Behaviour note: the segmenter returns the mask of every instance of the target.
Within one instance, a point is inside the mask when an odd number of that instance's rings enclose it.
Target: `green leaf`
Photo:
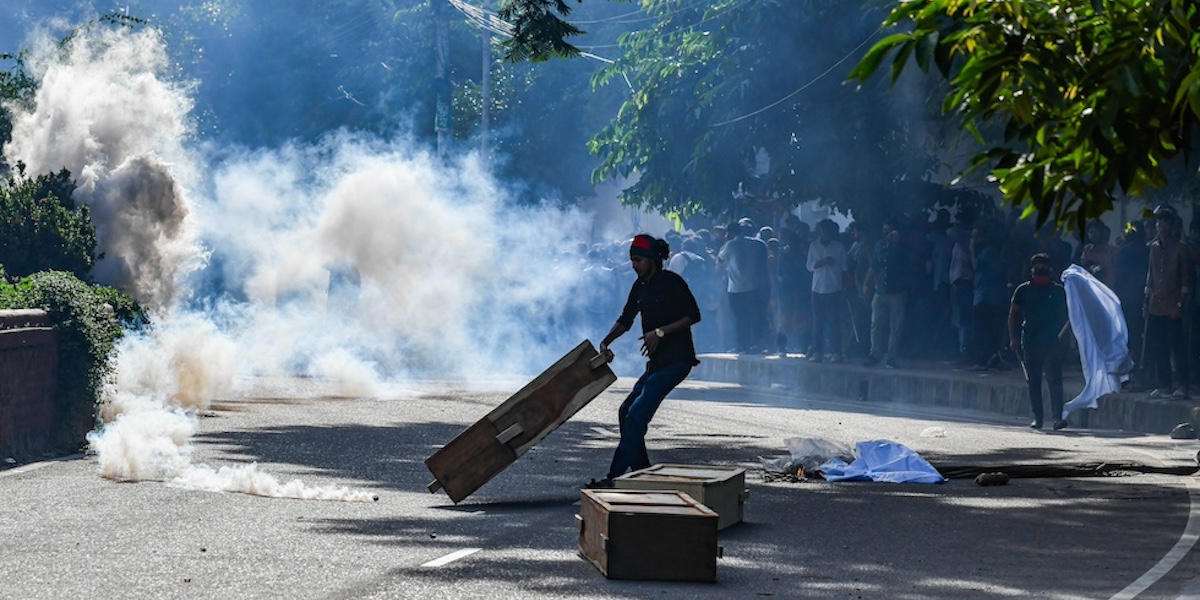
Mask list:
[[[846,79],[850,80],[865,81],[873,75],[882,62],[883,58],[897,46],[905,47],[910,45],[913,39],[912,34],[903,33],[889,35],[872,46],[864,56],[852,69]]]

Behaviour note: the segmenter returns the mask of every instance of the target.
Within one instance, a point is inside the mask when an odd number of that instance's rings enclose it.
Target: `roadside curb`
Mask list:
[[[845,363],[810,363],[798,355],[776,356],[761,355],[705,354],[700,356],[701,364],[692,372],[696,379],[763,387],[780,386],[801,392],[872,402],[935,406],[971,410],[1024,418],[1030,415],[1028,389],[1019,370],[985,374],[952,370],[942,365],[913,363],[913,368],[888,369],[864,367]],[[1189,402],[1146,398],[1143,394],[1124,393],[1106,395],[1100,399],[1098,410],[1077,410],[1071,417],[1073,427],[1112,429],[1154,434],[1167,434],[1179,423],[1190,422],[1200,430],[1200,408]],[[1064,382],[1065,399],[1069,400],[1082,389],[1082,381],[1077,372]]]

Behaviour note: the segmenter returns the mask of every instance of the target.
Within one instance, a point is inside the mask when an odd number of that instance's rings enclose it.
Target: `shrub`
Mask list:
[[[86,207],[75,208],[71,195],[76,187],[65,169],[55,174],[45,174],[33,179],[7,179],[7,185],[0,187],[0,260],[10,276],[23,277],[41,271],[54,270],[67,271],[81,279],[86,279],[96,260],[96,234]]]

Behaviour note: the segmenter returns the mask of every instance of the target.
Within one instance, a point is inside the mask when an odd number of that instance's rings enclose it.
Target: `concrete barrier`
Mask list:
[[[1016,417],[1031,417],[1027,387],[1020,369],[983,374],[967,371],[957,371],[943,365],[923,364],[901,369],[868,368],[851,363],[811,363],[797,356],[778,356],[715,354],[700,355],[701,364],[693,371],[692,377],[705,380],[765,387],[775,385],[805,393],[877,402],[891,402],[974,410]],[[1122,393],[1100,398],[1098,410],[1077,410],[1072,416],[1072,426],[1152,433],[1167,433],[1179,423],[1189,421],[1200,430],[1194,402],[1147,398],[1144,394]],[[1064,378],[1065,400],[1071,400],[1083,387],[1082,378],[1077,371]],[[1045,407],[1047,423],[1051,419],[1048,400]]]
[[[46,312],[38,310],[0,310],[0,459],[13,458],[22,461],[40,457],[52,447],[56,416],[55,398],[58,366],[58,337]]]

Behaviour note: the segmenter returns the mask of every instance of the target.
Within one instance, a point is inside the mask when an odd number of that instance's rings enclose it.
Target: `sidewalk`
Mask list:
[[[1031,417],[1027,388],[1021,368],[978,372],[956,368],[945,362],[901,361],[901,368],[863,367],[860,362],[828,363],[810,363],[797,353],[784,356],[712,353],[699,355],[701,363],[692,373],[693,378],[753,386],[780,386],[797,392],[838,396],[866,401],[954,407],[1018,417]],[[1165,435],[1179,423],[1190,422],[1200,430],[1197,400],[1184,401],[1148,398],[1144,392],[1112,394],[1102,397],[1096,410],[1080,409],[1071,414],[1070,428],[1114,429]],[[1083,380],[1078,368],[1064,372],[1064,401],[1070,401],[1083,387]],[[1052,418],[1046,397],[1046,422],[1048,427]]]

